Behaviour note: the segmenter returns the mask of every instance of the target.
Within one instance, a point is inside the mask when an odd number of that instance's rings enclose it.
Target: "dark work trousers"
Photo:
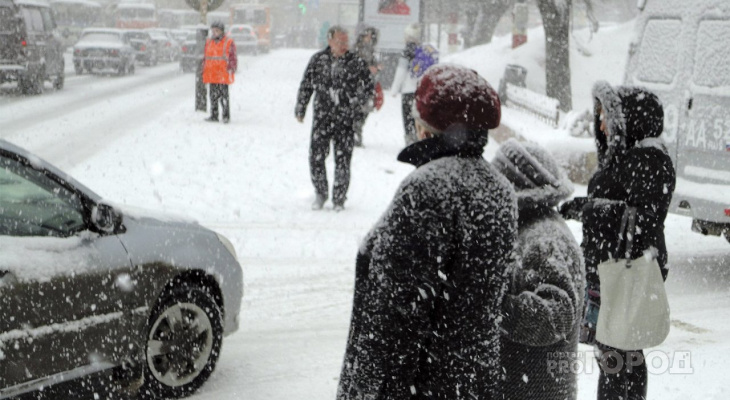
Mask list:
[[[219,102],[222,109],[222,116],[224,120],[230,120],[229,93],[228,85],[224,84],[209,84],[210,96],[211,118],[217,120],[219,115],[219,109],[218,111]]]
[[[345,201],[350,179],[350,165],[354,143],[354,133],[351,118],[347,121],[335,122],[328,118],[315,118],[315,125],[312,131],[309,160],[311,177],[316,193],[327,198],[328,192],[328,185],[325,161],[330,151],[330,143],[334,143],[334,150],[335,168],[332,201],[334,205],[343,205]]]
[[[412,108],[415,96],[415,93],[403,93],[402,96],[402,112],[405,135],[405,142],[406,146],[416,142],[417,138],[414,117],[413,119],[412,112]]]
[[[598,390],[598,400],[646,400],[647,390],[648,374],[644,354],[642,350],[629,351],[620,350],[599,343],[598,346],[601,353],[601,358],[599,361],[600,372]]]

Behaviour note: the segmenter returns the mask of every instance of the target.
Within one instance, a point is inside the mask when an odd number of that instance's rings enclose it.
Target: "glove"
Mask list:
[[[586,289],[585,293],[584,304],[585,306],[583,319],[581,323],[579,341],[581,343],[592,345],[596,343],[595,337],[596,335],[596,329],[600,305],[600,293],[598,290]]]
[[[576,197],[571,200],[564,202],[559,208],[559,213],[566,219],[570,219],[581,220],[584,206],[590,201],[587,197]]]

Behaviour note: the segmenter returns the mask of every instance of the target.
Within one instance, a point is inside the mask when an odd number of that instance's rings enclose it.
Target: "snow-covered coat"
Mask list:
[[[417,87],[418,79],[410,73],[410,65],[415,56],[416,50],[419,44],[412,42],[408,42],[406,46],[398,60],[395,76],[392,84],[391,91],[393,94],[404,93],[408,94],[415,93]]]
[[[633,237],[632,259],[638,258],[647,250],[653,250],[666,280],[667,252],[664,235],[664,225],[676,180],[675,170],[665,145],[659,137],[663,130],[663,108],[657,96],[643,88],[631,87],[611,87],[607,82],[598,82],[593,89],[593,95],[596,101],[595,134],[599,160],[599,168],[588,183],[588,201],[582,210],[583,234],[583,246],[588,284],[591,288],[598,289],[600,285],[596,269],[597,264],[612,257],[625,258],[625,241],[619,245],[618,237],[622,215],[627,206],[637,208],[636,228]],[[599,105],[603,108],[610,135],[608,139],[600,129]]]
[[[512,139],[504,143],[493,163],[514,184],[518,201],[519,223],[518,249],[521,262],[515,265],[508,292],[503,304],[502,337],[502,363],[506,377],[501,390],[503,399],[538,400],[577,399],[576,375],[568,367],[577,353],[578,335],[583,310],[584,266],[579,246],[565,222],[554,207],[571,194],[574,186],[547,151],[534,144],[528,143],[521,145]],[[532,173],[543,173],[547,184],[537,185],[527,178]],[[531,158],[529,163],[521,162],[520,158]],[[512,149],[522,150],[513,153]]]
[[[321,129],[326,130],[348,128],[348,133],[352,135],[352,121],[356,118],[360,118],[364,108],[372,98],[374,93],[374,82],[373,77],[366,64],[357,54],[349,51],[339,58],[333,56],[329,46],[323,50],[314,54],[310,60],[300,84],[295,111],[295,116],[303,118],[312,94],[314,94],[314,117],[313,130]]]
[[[452,137],[447,133],[412,144],[402,151],[398,159],[418,166],[401,184],[390,206],[363,241],[357,258],[352,320],[337,399],[493,399],[497,384],[501,378],[499,328],[502,301],[506,289],[507,275],[514,256],[513,248],[516,238],[516,202],[511,184],[482,157],[487,133]]]

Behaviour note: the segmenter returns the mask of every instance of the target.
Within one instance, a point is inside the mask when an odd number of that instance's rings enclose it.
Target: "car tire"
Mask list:
[[[57,74],[53,81],[53,88],[56,90],[60,90],[64,88],[65,75],[63,72],[59,72],[61,73]]]
[[[194,392],[204,384],[213,372],[220,353],[223,333],[222,312],[210,294],[204,288],[184,286],[166,292],[157,303],[151,314],[145,339],[144,381],[139,393],[143,399],[162,398],[178,398],[186,396]]]
[[[74,68],[74,70],[76,75],[82,75],[83,73],[83,67],[80,65],[76,65],[75,63]]]
[[[128,74],[131,75],[135,74],[135,64],[133,60],[128,66]]]
[[[31,74],[28,76],[24,77],[19,80],[19,83],[22,94],[27,95],[34,95],[41,94],[43,90],[43,84],[44,82],[42,74]]]

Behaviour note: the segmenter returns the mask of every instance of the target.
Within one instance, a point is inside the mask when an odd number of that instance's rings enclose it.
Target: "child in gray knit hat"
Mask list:
[[[579,327],[582,318],[584,277],[584,266],[579,246],[562,218],[555,208],[558,203],[571,195],[574,188],[564,172],[546,150],[533,143],[520,143],[513,138],[503,143],[492,164],[513,184],[518,200],[518,250],[522,260],[512,272],[510,284],[503,305],[502,338],[502,362],[506,377],[502,387],[503,399],[575,399],[577,395],[576,376],[569,367],[576,356]]]

